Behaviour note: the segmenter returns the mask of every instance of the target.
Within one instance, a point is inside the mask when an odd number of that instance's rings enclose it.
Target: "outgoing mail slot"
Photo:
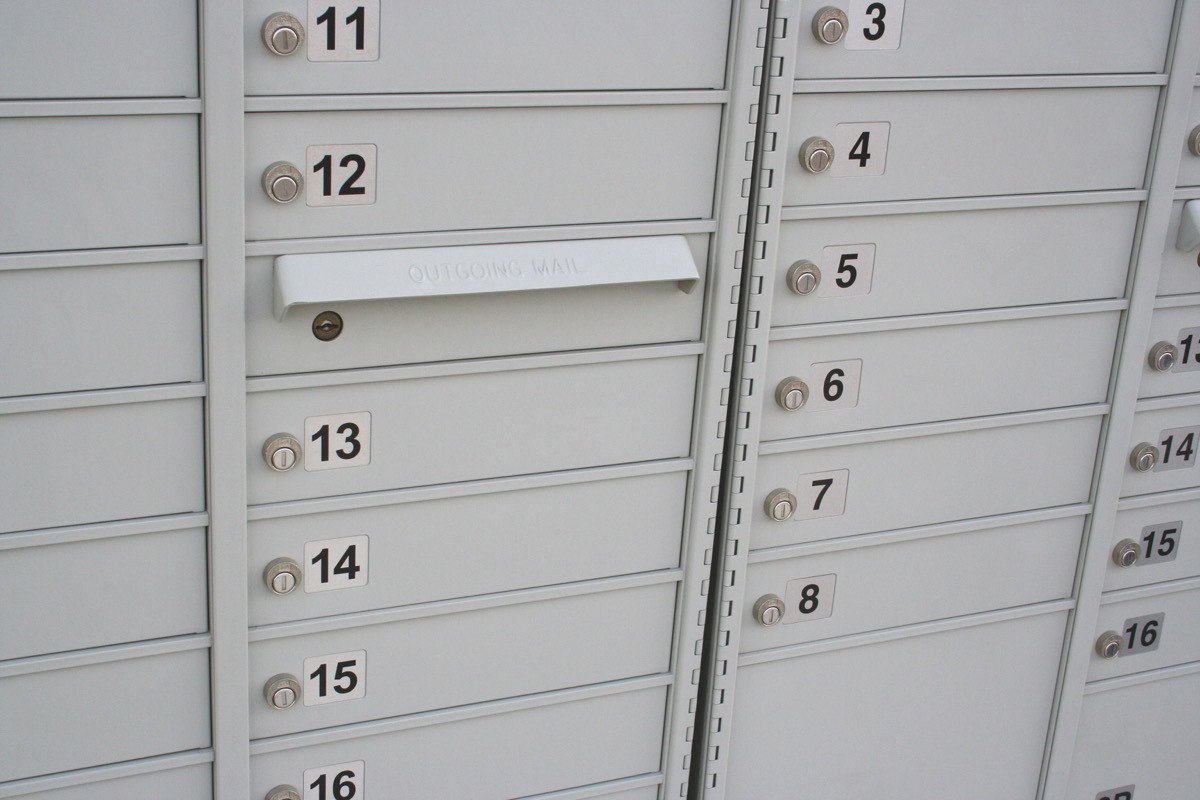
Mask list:
[[[197,117],[190,115],[113,116],[0,118],[0,208],[0,252],[15,252],[198,243],[199,237],[199,158]]]
[[[112,526],[116,534],[108,538],[83,538],[57,543],[53,533],[0,538],[0,626],[5,632],[0,641],[0,660],[200,632],[207,630],[206,540],[203,527],[121,535],[119,526]]]
[[[1123,297],[1139,205],[1132,203],[1105,203],[1074,206],[1048,206],[783,221],[771,319],[774,326]],[[798,295],[787,286],[790,267],[804,260],[815,264],[822,274],[817,288],[808,295]],[[1195,265],[1197,292],[1200,288],[1200,272]]]
[[[654,584],[354,627],[329,625],[323,632],[251,642],[251,737],[257,738],[282,734],[665,672],[669,668],[676,588],[674,581]],[[264,698],[264,688],[273,676],[284,673],[296,675],[302,684],[295,706],[281,710],[270,706]],[[318,665],[325,658],[333,664],[321,676]],[[355,690],[336,694],[353,683]]]
[[[160,0],[150,3],[133,0],[106,0],[102,12],[86,3],[38,0],[7,0],[4,5],[4,24],[0,28],[0,96],[9,99],[176,97],[197,96],[197,10],[195,0]]]
[[[1181,248],[1180,243],[1180,231],[1185,206],[1189,201],[1178,200],[1172,206],[1171,218],[1163,251],[1163,259],[1159,278],[1158,295],[1163,296],[1196,293],[1200,292],[1200,241],[1189,241],[1187,235]]]
[[[1188,674],[1091,692],[1084,697],[1067,796],[1074,798],[1117,797],[1111,790],[1122,787],[1136,787],[1131,799],[1188,797],[1200,783],[1200,759],[1196,759],[1195,744],[1200,737],[1200,715],[1195,714],[1195,700],[1200,697],[1200,673],[1193,671]]]
[[[383,796],[421,798],[425,800],[504,800],[659,771],[666,688],[652,687],[445,722],[396,727],[391,731],[305,746],[251,753],[251,797],[264,797],[271,788],[284,783],[299,786],[306,771],[326,766],[362,761],[362,783],[368,798],[378,789]],[[470,768],[463,768],[463,754],[470,754]]]
[[[0,707],[5,708],[5,724],[0,727],[0,781],[5,781],[205,747],[210,743],[209,698],[209,654],[207,648],[142,656],[133,648],[123,658],[80,666],[42,671],[0,672]],[[122,722],[120,736],[112,735],[113,725]]]
[[[721,88],[724,81],[730,10],[729,0],[670,0],[652,5],[636,0],[599,5],[585,1],[522,0],[501,5],[485,0],[471,0],[456,5],[452,11],[415,0],[338,4],[319,0],[253,0],[245,5],[246,94],[263,95],[458,92],[494,92],[625,89],[636,90]],[[294,18],[290,25],[303,31],[304,41],[288,55],[276,55],[264,42],[263,26],[282,12]],[[362,19],[346,20],[361,5]],[[362,49],[355,48],[361,32]]]
[[[1070,597],[1083,522],[1081,516],[1017,525],[972,531],[790,559],[763,561],[751,564],[746,592],[748,601],[740,645],[743,652]],[[749,603],[766,594],[776,594],[788,603],[781,622],[767,628],[751,619]]]
[[[1151,506],[1124,507],[1117,513],[1112,538],[1113,557],[1108,562],[1104,590],[1109,591],[1200,575],[1200,537],[1200,499],[1186,499],[1181,501]],[[1118,556],[1118,548],[1128,548],[1127,540],[1136,550],[1136,560],[1128,566]]]
[[[198,262],[168,262],[0,271],[0,318],[6,320],[6,334],[0,338],[0,395],[22,395],[196,381],[201,380],[200,307],[200,266]],[[136,347],[136,357],[131,357],[131,347]]]
[[[204,510],[203,407],[200,398],[136,401],[137,393],[131,390],[120,404],[60,408],[56,410],[9,412],[0,402],[0,419],[0,445],[12,468],[0,486],[0,532],[4,532]]]
[[[248,264],[248,370],[253,375],[285,373],[679,341],[699,340],[703,295],[701,275],[707,262],[707,236],[659,236],[649,237],[331,253],[251,259]],[[334,340],[319,340],[312,329],[317,315],[331,310],[340,316],[343,328]]]
[[[678,567],[687,473],[682,471],[506,491],[496,486],[492,492],[438,500],[255,520],[250,523],[249,588],[251,625],[257,625],[665,569]],[[293,560],[300,574],[292,591],[282,595],[271,592],[263,570],[280,557]],[[352,558],[362,573],[332,572],[337,563]],[[514,559],[514,552],[530,556]]]
[[[1200,660],[1200,588],[1196,588],[1200,581],[1191,578],[1174,585],[1168,584],[1152,589],[1132,589],[1104,598],[1096,625],[1097,639],[1113,631],[1120,639],[1118,655],[1104,658],[1097,652],[1092,652],[1087,679],[1095,680],[1130,674]],[[1133,599],[1118,599],[1130,595]]]
[[[672,105],[430,109],[348,112],[260,113],[246,115],[247,235],[252,240],[460,229],[707,218],[711,217],[721,105]],[[308,178],[300,197],[287,204],[274,203],[262,189],[262,172],[280,160],[296,165]],[[365,171],[357,184],[347,186],[348,175],[330,179],[328,204],[321,198],[331,166],[321,167],[322,146],[358,147]],[[354,195],[355,205],[338,205],[342,190],[364,189],[374,180],[374,202],[357,204],[370,195]]]
[[[1101,418],[1080,417],[1049,422],[1037,422],[855,444],[831,443],[829,447],[788,452],[786,443],[764,445],[759,462],[753,547],[760,548],[1083,502],[1088,498]],[[763,508],[767,495],[779,487],[795,493],[799,503],[794,514],[784,522],[771,519]]]
[[[18,795],[23,800],[129,800],[133,798],[170,798],[174,800],[209,800],[213,797],[212,780],[212,767],[208,764],[199,764],[191,766],[167,769],[126,777],[111,778],[94,783],[81,783],[65,788]]]
[[[252,391],[248,398],[250,500],[253,504],[687,456],[689,452],[691,417],[697,359],[691,344],[596,355],[591,363],[563,363],[567,357],[536,357],[433,368],[418,367],[380,370],[375,382],[316,386],[276,391]],[[302,462],[286,472],[274,472],[264,461],[262,448],[277,432],[289,432],[303,448]],[[287,386],[288,379],[258,379],[264,389]]]
[[[1172,0],[1154,0],[1131,5],[1121,0],[1103,0],[1089,4],[1084,14],[1078,6],[1049,4],[1032,0],[1010,0],[1004,3],[965,6],[958,0],[923,0],[916,2],[837,0],[831,4],[847,12],[849,28],[838,42],[826,45],[812,33],[813,19],[824,3],[805,3],[801,12],[796,78],[917,77],[1159,72],[1163,69],[1174,9]]]
[[[1196,467],[1200,458],[1200,404],[1200,395],[1181,395],[1139,401],[1128,446],[1129,456],[1124,465],[1124,478],[1121,491],[1122,497],[1200,486],[1200,470]],[[1153,453],[1151,468],[1145,470],[1146,462],[1135,464],[1144,451]]]
[[[817,328],[775,329],[768,353],[767,387],[776,387],[796,377],[809,386],[809,397],[802,407],[788,411],[778,400],[764,404],[763,439],[767,440],[1102,402],[1106,394],[1120,312],[1116,309],[1099,313],[1076,313],[965,324],[936,324],[947,319],[929,318],[930,325],[836,336]],[[1062,358],[1062,347],[1070,348],[1071,358]]]
[[[1139,397],[1151,397],[1200,391],[1200,305],[1176,306],[1172,305],[1155,309],[1147,341],[1147,354],[1143,361]],[[1172,363],[1166,370],[1162,368],[1168,364],[1159,360],[1164,352],[1173,354]]]
[[[1011,90],[798,94],[793,101],[791,131],[793,154],[789,159],[784,203],[798,205],[988,195],[1140,188],[1143,183],[1158,94],[1157,86]],[[809,137],[822,137],[834,143],[834,162],[827,171],[814,175],[803,170],[796,155]],[[998,119],[1027,119],[1018,136],[1007,126],[995,124]]]
[[[982,786],[990,797],[1032,798],[1036,795],[1047,726],[1050,721],[1066,614],[1045,614],[847,649],[738,667],[726,795],[732,798],[778,798],[778,786],[804,787],[806,797],[965,798],[979,796]]]

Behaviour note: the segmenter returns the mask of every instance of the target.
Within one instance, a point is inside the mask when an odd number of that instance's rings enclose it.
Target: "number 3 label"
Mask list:
[[[364,796],[365,762],[360,760],[305,770],[303,774],[304,789],[303,800],[362,800]]]
[[[304,465],[306,472],[368,465],[370,461],[370,428],[371,416],[369,412],[358,412],[306,418],[304,424]]]
[[[348,145],[315,145],[307,147],[306,154],[308,169],[305,190],[306,204],[312,207],[374,204],[376,197],[376,159],[377,147],[373,144],[352,144]]]
[[[904,0],[850,0],[848,7],[849,28],[845,41],[845,49],[850,50],[894,50],[899,49],[904,7]]]
[[[835,125],[833,141],[835,155],[829,174],[835,177],[859,177],[884,175],[890,129],[890,122],[855,122]]]

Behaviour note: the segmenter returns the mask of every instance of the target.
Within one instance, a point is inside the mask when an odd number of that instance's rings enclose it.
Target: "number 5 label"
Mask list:
[[[370,447],[370,428],[371,416],[369,411],[334,415],[310,417],[304,420],[304,465],[306,472],[369,465],[371,456]]]
[[[874,243],[838,245],[824,247],[822,251],[822,261],[820,265],[824,278],[820,283],[817,290],[817,297],[839,297],[868,294],[871,289],[876,248]]]
[[[859,177],[884,175],[890,129],[890,122],[855,122],[835,125],[833,141],[835,155],[829,174],[835,177]]]

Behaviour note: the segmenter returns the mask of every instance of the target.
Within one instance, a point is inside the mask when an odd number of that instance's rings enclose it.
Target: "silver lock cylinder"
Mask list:
[[[764,509],[769,517],[777,521],[785,521],[793,515],[797,507],[798,502],[796,496],[787,489],[778,489],[771,492],[767,497],[764,504]]]
[[[1137,542],[1130,539],[1124,539],[1115,546],[1111,556],[1113,561],[1118,567],[1127,568],[1136,565],[1140,555],[1140,548]]]
[[[760,624],[767,626],[772,626],[781,622],[785,609],[785,603],[778,595],[768,594],[759,598],[753,607],[752,614],[754,619]]]
[[[268,18],[264,23],[262,29],[262,40],[267,49],[272,53],[279,56],[289,56],[298,51],[305,41],[305,34],[303,25],[299,19],[289,14],[283,13],[277,13]]]
[[[797,377],[790,377],[783,380],[777,387],[775,395],[776,401],[781,408],[788,411],[794,411],[803,407],[807,401],[809,394],[809,389],[806,383]]]
[[[263,172],[262,183],[264,191],[271,200],[283,204],[290,203],[298,197],[304,187],[304,177],[298,168],[289,163],[280,161],[272,164]]]
[[[825,44],[835,44],[842,40],[849,26],[848,17],[842,10],[829,5],[818,10],[813,18],[812,29],[814,37],[819,41]]]
[[[1148,358],[1149,367],[1160,372],[1168,372],[1177,364],[1179,354],[1178,349],[1172,342],[1160,341],[1151,348]]]
[[[1194,156],[1200,156],[1200,126],[1197,126],[1191,130],[1187,138],[1187,144],[1189,152]]]
[[[268,589],[276,595],[287,595],[295,589],[302,577],[301,566],[291,558],[282,557],[275,559],[268,563],[263,574],[264,581]]]
[[[288,674],[278,674],[269,679],[264,687],[264,696],[268,704],[273,708],[282,710],[289,708],[295,704],[300,697],[301,686],[295,676]]]
[[[289,785],[278,785],[270,790],[263,800],[302,800],[302,796],[296,787]]]
[[[821,137],[811,137],[802,143],[799,153],[799,158],[801,166],[810,173],[817,174],[824,172],[831,166],[834,158],[834,148],[830,141]]]
[[[801,260],[792,264],[787,274],[787,285],[792,292],[802,296],[810,294],[818,288],[821,280],[821,273],[816,264],[807,260]]]
[[[293,468],[302,456],[302,447],[299,441],[292,435],[285,433],[279,433],[270,437],[264,444],[262,454],[265,462],[273,471],[285,472]]]
[[[1146,442],[1142,442],[1135,447],[1131,452],[1129,461],[1132,468],[1139,472],[1148,472],[1152,470],[1157,466],[1159,459],[1159,454],[1157,449],[1153,444]]]
[[[1122,638],[1120,634],[1114,631],[1107,631],[1098,638],[1095,645],[1095,652],[1101,657],[1105,659],[1111,659],[1119,655],[1122,643]]]

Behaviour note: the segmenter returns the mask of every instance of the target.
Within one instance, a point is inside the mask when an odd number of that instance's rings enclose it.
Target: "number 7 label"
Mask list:
[[[843,469],[800,476],[796,493],[797,501],[797,508],[793,515],[793,519],[811,519],[844,514],[848,487],[849,470]]]

